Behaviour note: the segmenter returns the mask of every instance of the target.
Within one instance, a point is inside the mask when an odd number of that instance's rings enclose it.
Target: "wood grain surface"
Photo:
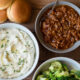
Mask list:
[[[39,46],[40,46],[40,58],[39,58],[39,61],[38,64],[36,68],[43,62],[49,59],[54,57],[60,57],[61,56],[61,57],[68,57],[76,60],[76,61],[80,62],[80,47],[73,51],[74,51],[66,54],[57,54],[57,53],[53,53],[49,51],[46,49],[39,43]],[[34,23],[35,23],[35,20],[38,13],[40,11],[42,7],[44,7],[46,5],[56,0],[29,0],[30,4],[32,5],[32,8],[33,8],[33,13],[32,13],[31,21],[29,23],[23,24],[24,26],[28,27],[34,34],[36,36],[34,31]],[[73,3],[79,7],[80,7],[80,0],[64,0],[64,1],[68,1]],[[32,77],[36,69],[34,71],[29,77],[23,80],[32,80]],[[37,37],[36,37],[37,38]],[[39,42],[39,41],[38,42]]]

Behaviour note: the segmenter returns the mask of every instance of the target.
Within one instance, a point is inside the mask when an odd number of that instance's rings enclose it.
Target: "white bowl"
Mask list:
[[[46,71],[44,70],[48,69],[49,65],[50,67],[51,62],[55,61],[56,60],[60,61],[68,66],[69,70],[70,69],[80,70],[80,64],[74,60],[69,58],[63,57],[55,57],[57,58],[53,58],[46,61],[40,65],[34,74],[33,79],[31,80],[36,80],[37,75],[42,71]]]
[[[78,47],[80,46],[80,41],[75,43],[72,47],[64,50],[55,49],[48,44],[44,41],[42,33],[40,29],[41,29],[40,26],[40,22],[39,22],[41,18],[45,11],[52,7],[55,3],[54,1],[53,3],[51,3],[48,5],[42,8],[37,17],[35,23],[35,31],[38,38],[42,45],[47,49],[53,52],[60,53],[66,53],[72,51]],[[59,1],[58,5],[66,5],[71,6],[76,12],[77,10],[77,12],[80,16],[80,9],[75,5],[69,2],[63,1]]]
[[[35,46],[36,51],[35,60],[31,69],[23,75],[16,78],[10,79],[0,79],[1,80],[21,80],[27,77],[32,73],[36,66],[38,62],[39,56],[39,48],[38,43],[35,37],[30,30],[29,30],[23,26],[18,24],[12,23],[7,23],[3,24],[0,24],[0,29],[5,28],[17,28],[22,30],[26,32],[31,38],[32,39]]]

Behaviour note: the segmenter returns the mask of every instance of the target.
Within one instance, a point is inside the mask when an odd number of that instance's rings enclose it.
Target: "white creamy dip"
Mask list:
[[[24,74],[29,71],[29,70],[32,66],[34,61],[35,55],[35,48],[33,42],[28,34],[25,32],[16,28],[8,28],[4,29],[0,29],[0,78],[5,78],[3,79],[8,78],[8,79],[12,78],[15,78]]]

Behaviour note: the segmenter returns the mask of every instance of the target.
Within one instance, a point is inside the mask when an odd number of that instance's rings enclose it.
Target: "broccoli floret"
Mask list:
[[[62,72],[58,71],[55,73],[56,78],[57,77],[60,77],[65,76],[63,77],[69,76],[69,72],[67,71],[60,71]]]
[[[71,76],[67,79],[70,80],[79,80],[77,79],[73,76]]]
[[[43,74],[45,76],[49,76],[50,75],[50,71],[44,71]]]
[[[66,64],[62,64],[64,72],[65,71],[69,71],[69,70]]]
[[[64,76],[60,77],[57,77],[57,80],[69,80],[69,77],[65,77]]]
[[[56,78],[53,73],[52,73],[49,71],[45,71],[44,70],[43,75],[49,79],[54,80],[56,80]]]
[[[75,73],[75,77],[78,79],[80,79],[80,71],[76,71]]]
[[[73,70],[72,69],[70,74],[75,76],[75,78],[80,79],[80,71]]]
[[[44,75],[40,75],[35,79],[38,80],[49,80],[49,79],[44,77]]]
[[[56,78],[51,72],[50,74],[50,79],[52,80],[56,80]]]
[[[57,80],[79,80],[75,78],[76,77],[70,76],[65,76],[67,77],[61,76],[63,77],[57,77]]]
[[[55,61],[50,65],[49,70],[52,72],[54,72],[62,69],[62,65],[59,61]]]

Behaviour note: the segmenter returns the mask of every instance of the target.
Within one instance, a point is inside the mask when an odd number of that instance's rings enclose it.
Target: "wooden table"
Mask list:
[[[41,63],[51,58],[53,58],[53,57],[60,57],[61,56],[61,57],[68,57],[76,60],[76,61],[80,62],[80,47],[73,51],[74,51],[66,54],[57,54],[57,53],[53,53],[44,48],[41,44],[39,43],[39,46],[40,46],[40,58],[39,58],[39,61],[37,67],[39,66]],[[42,7],[51,2],[55,1],[55,0],[29,0],[30,3],[30,2],[33,8],[32,20],[29,23],[23,24],[24,26],[28,27],[34,34],[35,35],[35,32],[34,32],[34,22],[35,22],[35,19],[39,11],[40,11]],[[80,0],[65,0],[65,1],[68,1],[73,3],[76,4],[78,7],[80,7]],[[27,78],[23,80],[32,80],[33,72],[32,75],[31,75]],[[36,69],[34,71],[35,72]],[[39,42],[39,41],[38,42]]]

